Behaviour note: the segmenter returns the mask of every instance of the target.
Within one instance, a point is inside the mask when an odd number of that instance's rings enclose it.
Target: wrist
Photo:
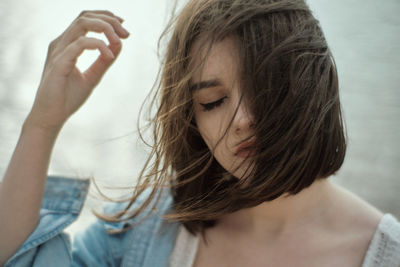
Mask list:
[[[30,131],[40,132],[41,133],[48,136],[57,136],[60,131],[62,128],[63,124],[58,124],[52,125],[41,121],[36,119],[31,115],[33,114],[29,114],[27,118],[25,120],[23,124],[22,129],[23,132]]]

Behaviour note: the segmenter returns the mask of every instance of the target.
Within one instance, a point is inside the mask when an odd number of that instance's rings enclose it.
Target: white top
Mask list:
[[[178,234],[173,251],[170,258],[169,267],[192,267],[194,262],[199,242],[199,237],[195,236],[188,232],[184,226],[180,225],[179,233]]]
[[[390,214],[385,214],[381,220],[370,244],[363,262],[362,267],[400,267],[400,223]],[[199,237],[191,235],[181,224],[179,231],[169,264],[170,267],[192,267],[194,262],[199,242]]]
[[[389,214],[385,214],[377,228],[369,247],[364,260],[362,267],[378,267],[382,266],[389,267],[400,267],[400,223],[396,219],[396,218]]]

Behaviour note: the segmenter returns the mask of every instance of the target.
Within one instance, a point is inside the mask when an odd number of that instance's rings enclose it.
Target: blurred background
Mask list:
[[[60,1],[38,0],[1,0],[0,5],[0,85],[0,172],[2,178],[19,136],[22,124],[31,107],[40,79],[49,43],[64,31],[82,10],[107,9],[124,18],[124,25],[131,33],[130,39],[123,41],[123,51],[88,101],[68,122],[61,133],[53,154],[49,174],[82,178],[94,177],[101,188],[112,197],[126,192],[121,190],[110,190],[106,187],[133,185],[148,152],[138,139],[136,124],[140,107],[156,78],[159,66],[157,51],[157,41],[168,20],[174,1],[164,0],[143,1],[139,0],[79,0]],[[308,3],[321,23],[336,61],[339,73],[341,97],[348,135],[348,150],[345,162],[339,173],[332,179],[365,199],[385,212],[389,212],[400,218],[400,144],[399,140],[400,94],[400,0],[394,0],[309,0]],[[80,218],[66,230],[72,235],[95,219],[90,210],[99,207],[101,198],[92,188]],[[99,53],[94,51],[84,53],[79,60],[79,68],[85,69]]]

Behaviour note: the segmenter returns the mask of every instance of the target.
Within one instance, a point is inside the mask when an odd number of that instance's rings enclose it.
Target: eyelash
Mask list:
[[[226,96],[222,98],[221,98],[216,101],[208,103],[203,104],[201,103],[200,102],[201,106],[203,106],[205,112],[206,111],[210,111],[215,108],[220,106],[224,101],[227,97]]]

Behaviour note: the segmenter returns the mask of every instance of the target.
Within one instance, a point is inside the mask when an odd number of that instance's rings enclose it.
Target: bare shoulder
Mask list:
[[[379,210],[353,193],[340,186],[332,184],[333,188],[332,201],[331,205],[332,207],[331,220],[329,224],[331,233],[335,235],[338,247],[338,253],[345,256],[348,260],[347,262],[359,263],[361,265],[375,233],[376,232],[384,214]]]
[[[381,220],[384,214],[379,210],[366,201],[361,198],[348,190],[338,185],[332,183],[334,199],[333,208],[336,212],[339,220],[336,222],[341,222],[349,228],[354,228],[362,230],[366,230],[368,229],[374,233]]]

